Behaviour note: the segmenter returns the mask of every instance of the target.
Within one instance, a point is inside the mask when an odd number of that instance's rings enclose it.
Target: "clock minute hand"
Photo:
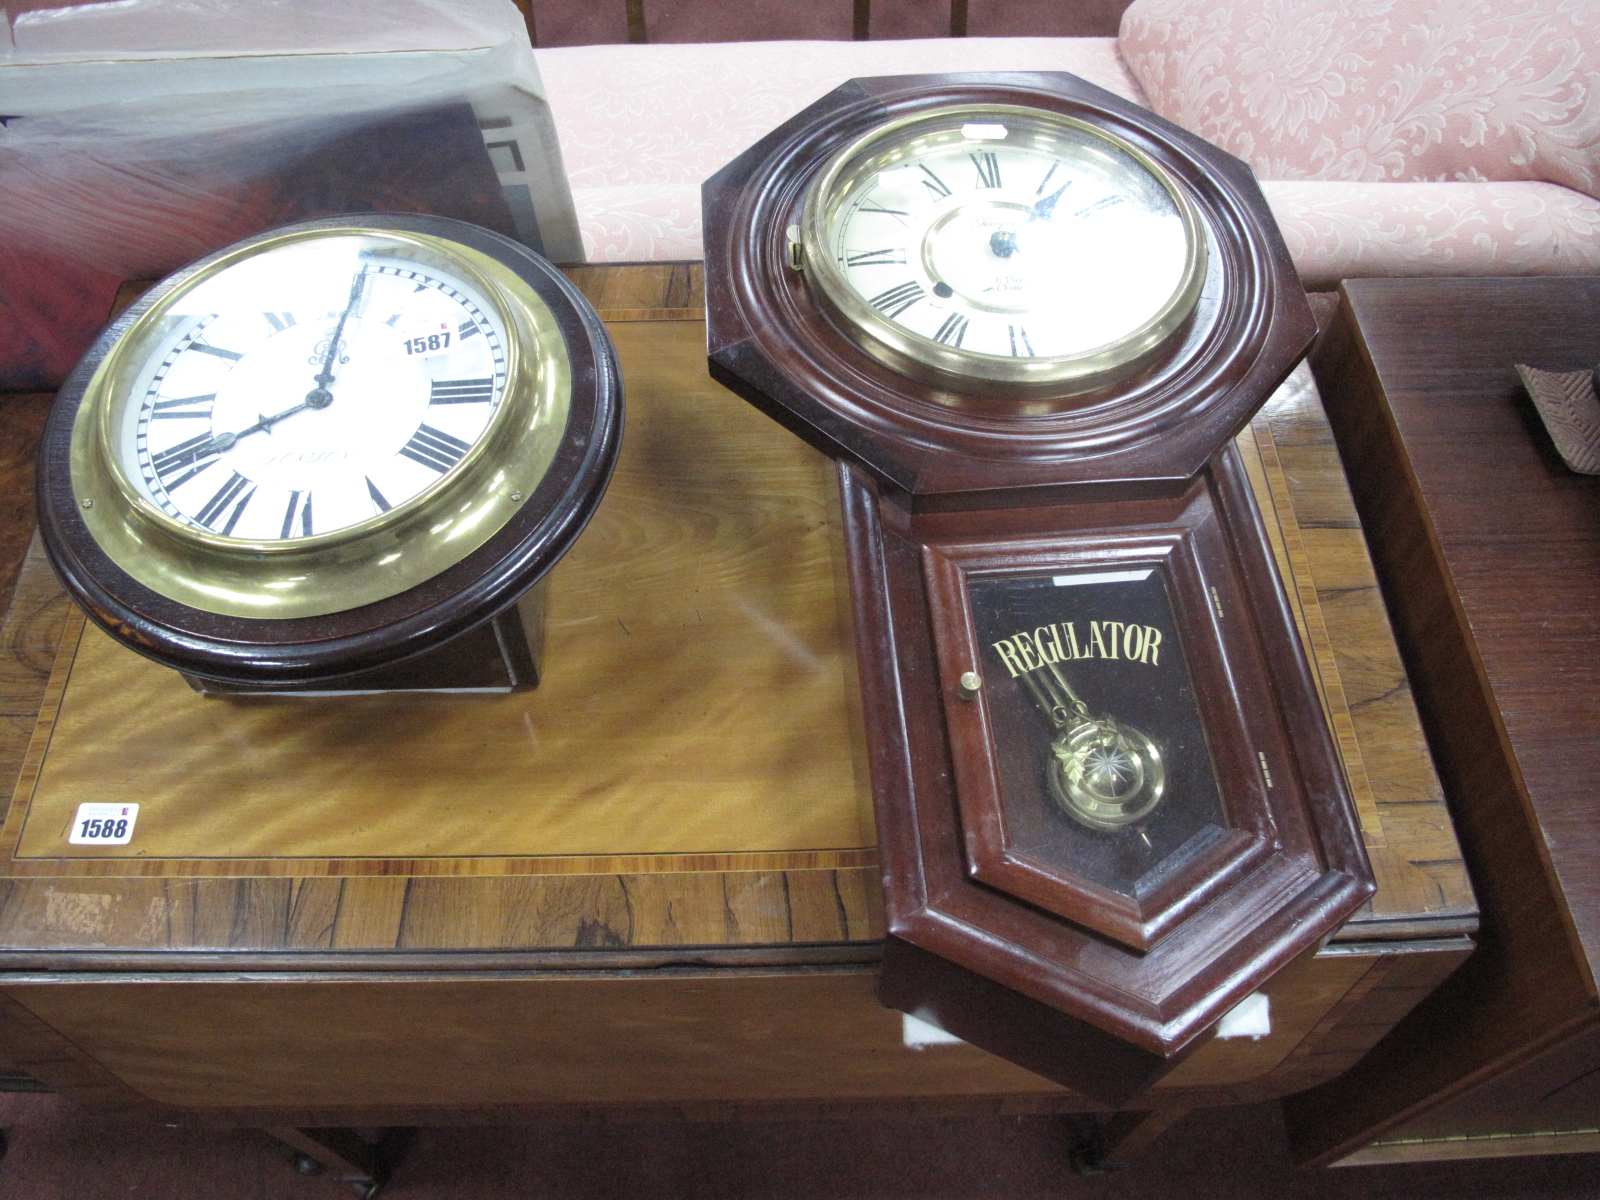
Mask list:
[[[365,266],[353,278],[348,301],[330,338],[329,346],[320,370],[314,378],[317,387],[308,393],[304,401],[307,406],[318,409],[325,408],[332,402],[332,394],[326,389],[334,380],[332,365],[337,356],[343,330],[348,319],[361,297],[367,272]]]
[[[275,424],[300,411],[325,409],[332,403],[333,397],[326,386],[334,380],[332,365],[337,353],[345,324],[361,298],[367,272],[364,266],[353,278],[348,301],[329,340],[329,347],[319,372],[314,378],[318,386],[307,393],[302,402],[272,416],[260,415],[256,423],[240,431],[219,434],[193,452],[196,458],[227,452],[242,438],[256,433],[270,431]]]

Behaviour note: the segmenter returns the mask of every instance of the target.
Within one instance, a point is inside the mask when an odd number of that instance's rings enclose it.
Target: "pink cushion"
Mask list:
[[[542,49],[535,52],[554,118],[588,256],[592,262],[700,257],[699,188],[702,181],[793,114],[852,77],[952,71],[1045,70],[1070,72],[1138,103],[1144,98],[1118,55],[1115,39],[970,38],[865,42],[781,42],[591,46]]]
[[[1466,276],[1600,274],[1600,200],[1554,184],[1531,182],[1452,183],[1362,183],[1319,181],[1265,181],[1261,184],[1306,287],[1327,290],[1344,278],[1379,276]]]
[[[694,182],[591,187],[573,187],[572,191],[587,262],[622,262],[699,259],[703,257],[700,183]]]
[[[1580,0],[1138,0],[1124,14],[1119,47],[1154,110],[1247,160],[1263,178],[1365,181],[1474,180],[1545,180],[1600,196],[1600,1]]]
[[[1377,276],[1600,274],[1600,201],[1572,190],[1546,183],[1357,183],[1322,181],[1263,181],[1263,188],[1306,287],[1327,290],[1345,278]],[[698,184],[659,184],[573,190],[586,245],[593,262],[699,258],[702,252]]]

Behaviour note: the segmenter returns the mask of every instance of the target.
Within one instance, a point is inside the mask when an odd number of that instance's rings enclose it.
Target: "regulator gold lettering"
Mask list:
[[[1164,637],[1160,629],[1147,625],[1108,620],[1087,622],[1085,639],[1080,642],[1075,622],[1062,622],[1017,632],[1008,638],[991,644],[1012,678],[1058,663],[1091,658],[1124,660],[1158,667]]]

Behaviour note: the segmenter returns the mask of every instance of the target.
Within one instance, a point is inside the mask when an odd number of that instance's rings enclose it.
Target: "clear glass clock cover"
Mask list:
[[[131,490],[169,519],[210,537],[254,543],[297,542],[359,527],[434,492],[476,451],[494,422],[507,386],[508,321],[485,287],[454,261],[409,241],[375,233],[290,242],[244,258],[171,295],[143,340],[128,388],[109,405],[107,432],[113,461]]]
[[[890,123],[837,153],[809,190],[798,231],[805,269],[852,338],[895,368],[1000,383],[1064,384],[1104,375],[1135,360],[1170,336],[1192,312],[1205,274],[1205,240],[1193,207],[1164,170],[1135,147],[1096,127],[1055,113],[1014,106],[951,106]]]
[[[536,493],[562,445],[573,394],[571,361],[556,313],[513,264],[445,235],[359,223],[317,223],[271,231],[212,257],[162,284],[107,350],[84,387],[71,427],[71,479],[82,519],[97,547],[131,578],[160,595],[206,612],[247,617],[298,618],[344,611],[398,594],[439,575],[493,538]]]

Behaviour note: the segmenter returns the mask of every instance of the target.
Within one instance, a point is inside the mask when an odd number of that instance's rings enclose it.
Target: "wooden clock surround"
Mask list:
[[[1150,113],[1068,74],[905,76],[851,81],[788,121],[704,185],[709,355],[712,376],[840,463],[860,676],[886,890],[889,939],[879,999],[1098,1099],[1121,1104],[1172,1069],[1218,1019],[1296,957],[1316,949],[1374,889],[1351,799],[1233,438],[1304,354],[1316,327],[1265,201],[1245,165]],[[941,391],[883,366],[840,330],[787,259],[786,238],[811,182],[834,152],[884,122],[948,104],[1025,104],[1089,122],[1134,145],[1164,167],[1193,200],[1208,240],[1208,273],[1195,313],[1163,346],[1096,390],[1023,400]],[[1214,838],[1167,856],[1141,887],[1109,888],[1015,845],[999,793],[990,696],[963,688],[963,673],[983,674],[968,585],[975,578],[1013,579],[1129,565],[1157,570],[1169,597],[1225,816]]]
[[[1166,121],[1072,75],[1041,74],[912,76],[851,81],[803,111],[707,181],[704,191],[710,368],[713,376],[831,456],[856,461],[889,487],[910,494],[915,509],[1034,503],[1072,488],[1102,490],[1110,483],[1175,493],[1243,424],[1304,353],[1316,327],[1269,210],[1246,165]],[[1032,105],[1083,120],[1137,146],[1185,186],[1209,233],[1209,267],[1195,315],[1173,341],[1131,377],[1058,399],[1000,400],[940,390],[879,364],[837,328],[797,272],[786,269],[786,229],[797,222],[807,184],[833,152],[879,124],[936,106],[985,103]]]

